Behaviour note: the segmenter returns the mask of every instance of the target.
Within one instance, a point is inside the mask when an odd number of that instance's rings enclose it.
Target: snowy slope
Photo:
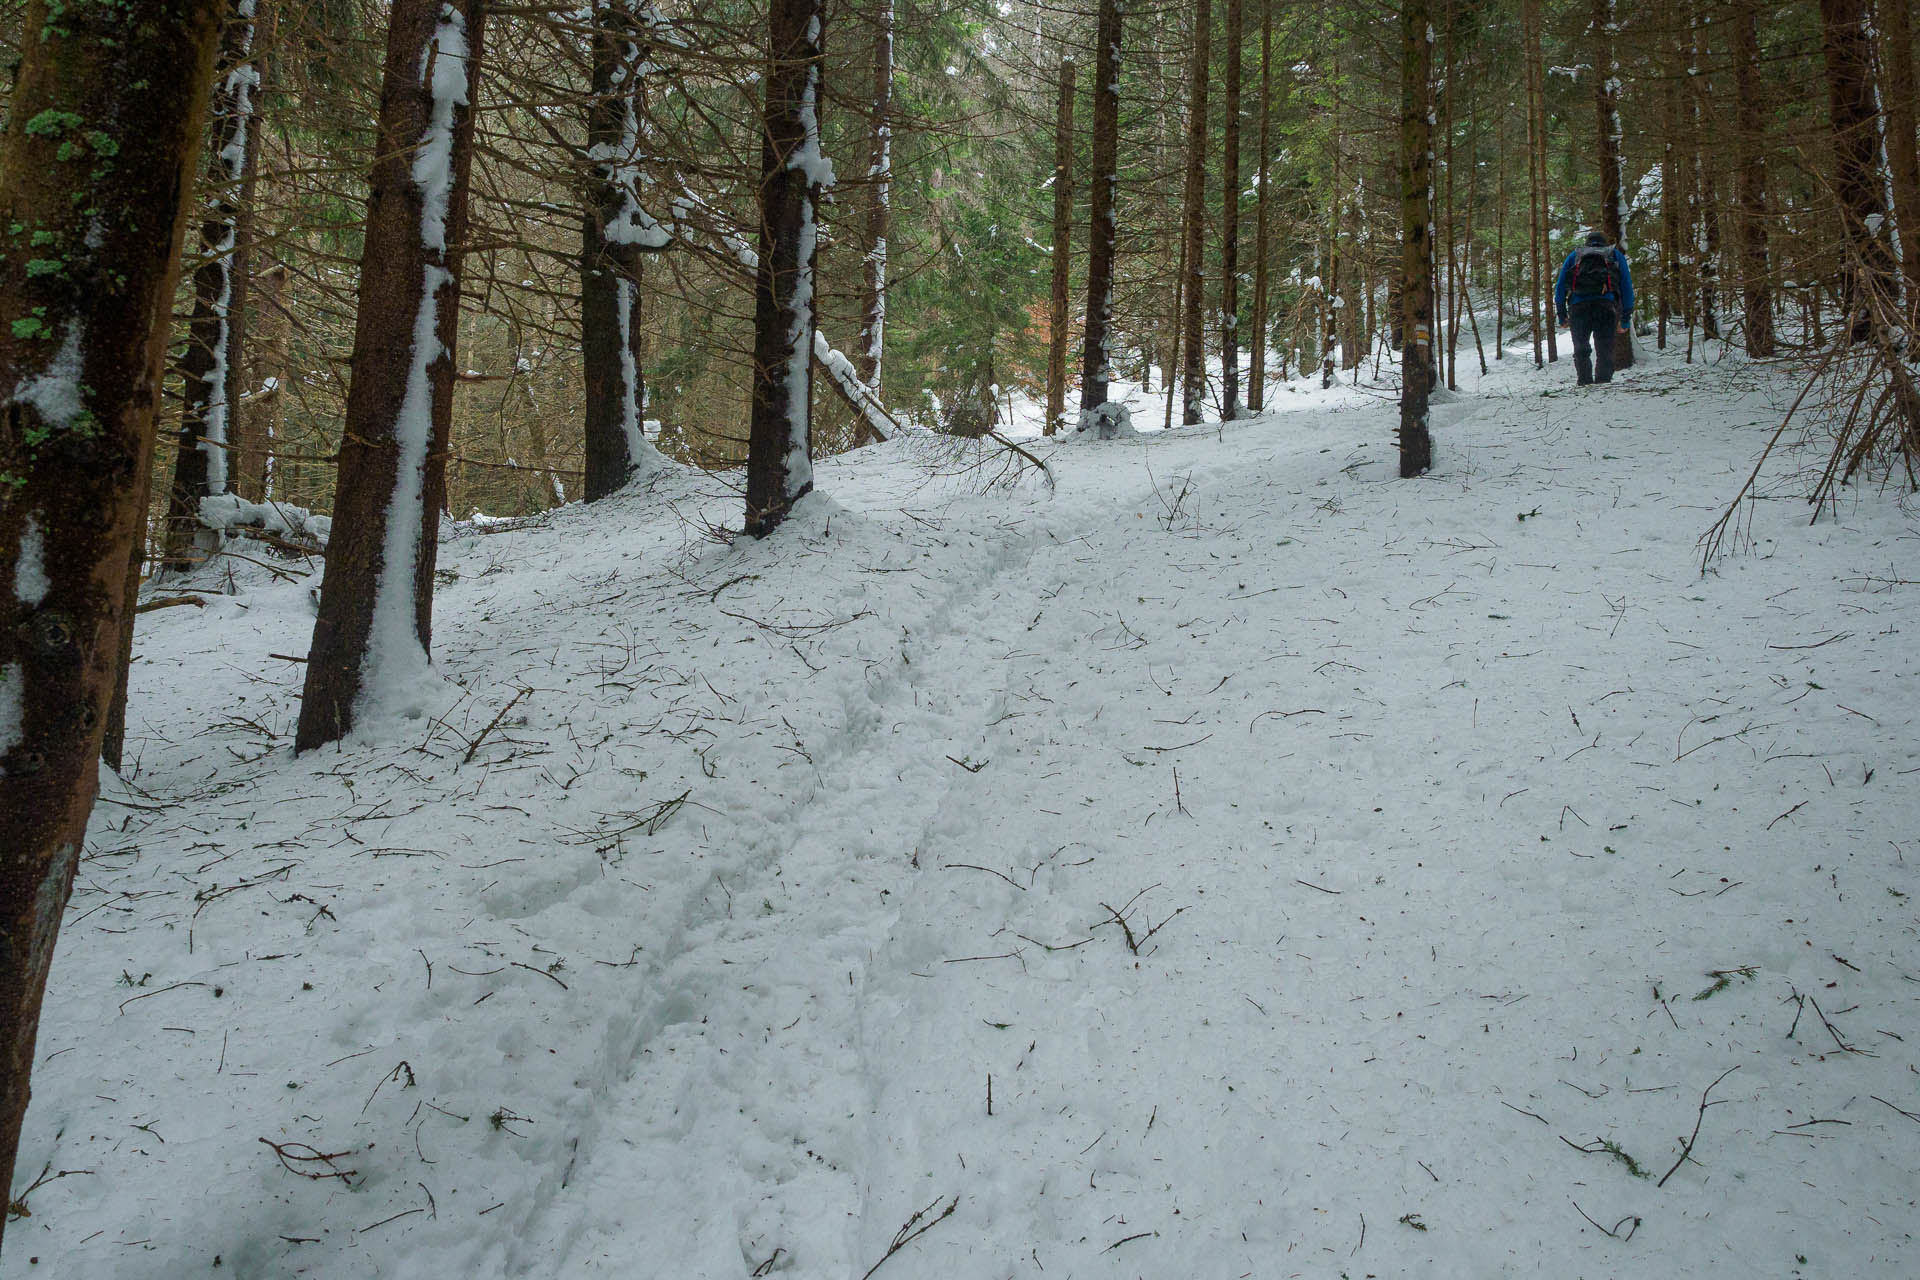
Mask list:
[[[16,1194],[51,1167],[8,1232],[0,1276],[484,1277],[1016,1277],[1913,1275],[1920,1189],[1920,793],[1911,507],[1874,492],[1813,529],[1784,481],[1753,513],[1754,544],[1699,575],[1695,541],[1743,478],[1790,388],[1763,370],[1654,361],[1595,396],[1511,360],[1475,394],[1436,408],[1436,474],[1397,480],[1381,391],[1288,392],[1268,419],[1055,451],[1059,488],[991,492],[906,440],[829,462],[789,528],[764,544],[713,537],[738,504],[715,479],[668,470],[609,501],[447,544],[434,627],[449,707],[295,761],[290,741],[314,582],[233,564],[235,593],[141,618],[126,788],[109,782],[55,963]]]

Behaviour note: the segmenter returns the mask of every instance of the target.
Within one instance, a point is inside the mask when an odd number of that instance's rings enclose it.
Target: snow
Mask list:
[[[0,759],[19,745],[23,735],[24,707],[23,697],[24,671],[19,663],[8,663],[0,672]]]
[[[433,106],[429,121],[416,148],[410,176],[422,195],[422,242],[435,251],[446,252],[446,222],[453,185],[453,131],[458,107],[469,105],[468,46],[465,15],[451,5],[442,4],[439,23],[421,58],[422,85],[429,85]]]
[[[47,425],[62,429],[72,429],[82,421],[86,412],[80,382],[83,367],[82,326],[77,319],[68,321],[70,326],[55,355],[43,371],[25,378],[16,384],[10,403],[30,405]]]
[[[199,510],[199,520],[204,527],[228,534],[245,529],[258,529],[289,541],[308,544],[317,549],[324,549],[330,537],[332,518],[291,504],[273,501],[258,503],[246,501],[233,493],[202,497]]]
[[[23,520],[19,537],[18,556],[14,571],[14,589],[16,600],[29,608],[37,608],[44,600],[51,586],[45,570],[43,532],[36,517],[29,513]]]
[[[1397,480],[1389,389],[1286,383],[1267,417],[1052,451],[1060,486],[981,495],[917,434],[831,460],[776,538],[714,541],[703,530],[738,518],[737,479],[672,467],[609,498],[448,542],[437,603],[440,662],[471,691],[446,716],[294,759],[291,734],[311,619],[308,586],[236,564],[234,593],[140,616],[129,713],[130,785],[99,805],[52,971],[15,1191],[54,1168],[9,1229],[3,1280],[199,1276],[862,1277],[917,1210],[933,1225],[874,1272],[875,1280],[1176,1276],[1912,1276],[1919,1021],[1915,590],[1898,570],[1919,531],[1911,502],[1869,485],[1811,529],[1787,471],[1752,506],[1751,542],[1700,576],[1695,541],[1743,478],[1795,388],[1774,365],[1685,364],[1649,351],[1609,389],[1575,392],[1570,368],[1514,360],[1434,409],[1434,473]]]

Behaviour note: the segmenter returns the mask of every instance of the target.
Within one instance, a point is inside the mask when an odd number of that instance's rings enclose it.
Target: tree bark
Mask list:
[[[1538,0],[1523,0],[1521,8],[1526,97],[1528,169],[1531,329],[1536,368],[1544,368],[1543,342],[1553,342],[1553,329],[1543,327],[1543,244],[1546,233],[1542,209],[1544,140],[1542,136],[1541,71]]]
[[[1072,245],[1073,112],[1076,68],[1070,57],[1061,62],[1056,117],[1055,161],[1053,173],[1053,217],[1047,389],[1047,415],[1043,433],[1051,436],[1059,429],[1065,410],[1069,334],[1070,276]]]
[[[761,162],[761,230],[755,289],[755,342],[746,491],[746,532],[760,538],[772,532],[813,485],[811,454],[812,351],[816,329],[815,271],[818,197],[829,171],[820,149],[819,113],[824,52],[824,0],[772,0]]]
[[[584,499],[593,502],[620,489],[635,470],[655,466],[659,456],[644,434],[644,388],[640,347],[640,279],[642,257],[669,247],[672,234],[643,208],[639,196],[640,117],[644,75],[649,64],[651,10],[626,0],[596,0],[592,8],[591,89],[586,122],[587,158],[591,165],[583,198],[581,312],[584,397]]]
[[[1272,0],[1261,0],[1261,76],[1255,220],[1255,255],[1250,364],[1248,384],[1248,409],[1258,415],[1264,408],[1268,340],[1270,284],[1268,263],[1270,199],[1269,195],[1272,100]]]
[[[302,752],[339,739],[392,698],[403,697],[430,671],[432,594],[455,372],[462,243],[466,227],[476,70],[481,58],[484,0],[396,0],[390,10],[376,158],[372,174],[349,391],[341,447],[334,520],[294,746]]]
[[[1920,312],[1920,151],[1916,150],[1917,111],[1911,0],[1886,0],[1878,6],[1882,15],[1882,57],[1887,159],[1892,181],[1897,227],[1901,248],[1901,263],[1906,283],[1906,315],[1908,326],[1916,326],[1916,314]]]
[[[0,825],[7,832],[0,858],[0,1176],[12,1185],[46,979],[96,793],[102,742],[124,635],[132,625],[130,581],[141,535],[169,317],[222,11],[220,0],[123,0],[115,5],[69,6],[55,22],[45,0],[28,0],[23,29],[40,34],[23,47],[0,166],[0,340],[0,644]]]
[[[1398,443],[1402,478],[1417,476],[1431,468],[1432,446],[1429,425],[1429,399],[1433,385],[1432,304],[1431,286],[1434,255],[1431,233],[1432,175],[1432,36],[1430,0],[1402,0],[1402,72],[1400,154],[1402,243],[1401,290],[1404,337]]]
[[[1698,305],[1702,338],[1716,340],[1720,339],[1718,289],[1720,241],[1719,212],[1712,151],[1707,144],[1705,124],[1715,117],[1708,68],[1710,53],[1709,27],[1711,19],[1696,3],[1693,22],[1694,60],[1690,78],[1695,98],[1695,142],[1693,168],[1697,191],[1699,240],[1694,257],[1699,296]]]
[[[163,539],[165,571],[185,572],[206,558],[212,543],[200,535],[200,499],[228,492],[231,487],[231,430],[238,398],[247,275],[239,250],[240,223],[258,148],[254,98],[259,76],[253,60],[255,0],[230,0],[222,31],[217,81],[213,89],[208,154],[212,162],[214,189],[201,224],[198,255],[204,260],[194,275],[194,299],[187,344],[178,366],[185,396]]]
[[[883,0],[876,30],[873,54],[873,84],[869,102],[873,129],[867,178],[867,218],[865,231],[862,323],[855,365],[858,377],[878,393],[883,359],[891,204],[891,147],[893,102],[895,14],[893,0]]]
[[[1870,296],[1892,297],[1894,278],[1892,258],[1881,232],[1886,216],[1878,166],[1878,120],[1866,0],[1821,0],[1823,51],[1828,80],[1830,123],[1835,159],[1834,183],[1848,256],[1846,296],[1850,341],[1859,342],[1870,336],[1873,328],[1869,303]]]
[[[1240,383],[1238,317],[1238,251],[1240,184],[1240,118],[1242,102],[1242,43],[1244,34],[1242,0],[1225,0],[1226,67],[1224,79],[1222,173],[1221,281],[1222,419],[1230,422],[1243,416]]]
[[[1614,53],[1615,0],[1593,0],[1591,26],[1593,48],[1599,170],[1604,228],[1612,244],[1625,255],[1626,249],[1623,214],[1622,135],[1618,106],[1618,69]],[[1634,362],[1633,338],[1627,327],[1617,327],[1612,337],[1615,369],[1630,368]],[[1628,316],[1620,315],[1621,326],[1627,325]]]
[[[1096,34],[1096,64],[1092,124],[1092,180],[1089,195],[1089,218],[1087,300],[1084,336],[1080,430],[1095,426],[1102,438],[1115,434],[1115,418],[1106,408],[1112,371],[1111,333],[1117,231],[1116,202],[1118,179],[1118,79],[1124,20],[1117,0],[1100,0]]]
[[[1185,252],[1185,300],[1182,326],[1184,355],[1182,424],[1191,426],[1204,420],[1205,378],[1204,302],[1205,172],[1208,138],[1208,84],[1210,64],[1211,0],[1193,0],[1195,30],[1189,85],[1184,205],[1182,223]]]
[[[1769,275],[1765,146],[1766,112],[1760,70],[1761,52],[1758,35],[1758,0],[1736,0],[1732,24],[1732,48],[1737,119],[1735,139],[1739,253],[1743,308],[1743,329],[1747,353],[1758,358],[1772,357],[1775,350],[1772,289]]]

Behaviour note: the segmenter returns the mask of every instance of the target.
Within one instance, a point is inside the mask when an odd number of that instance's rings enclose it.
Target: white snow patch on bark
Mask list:
[[[0,670],[0,758],[12,750],[22,741],[24,712],[22,693],[24,676],[21,666],[17,663],[12,663]]]
[[[65,429],[74,428],[85,412],[80,380],[83,364],[81,325],[75,320],[56,354],[43,372],[24,379],[17,384],[9,402],[31,406],[47,425]]]
[[[16,600],[30,608],[37,608],[44,600],[50,589],[50,582],[45,572],[43,533],[35,516],[28,515],[23,525],[15,571],[14,588]]]

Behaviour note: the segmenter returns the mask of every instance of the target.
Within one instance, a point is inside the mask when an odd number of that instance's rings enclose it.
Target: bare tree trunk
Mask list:
[[[1434,351],[1431,338],[1433,246],[1431,236],[1432,173],[1432,30],[1429,0],[1402,0],[1402,72],[1400,150],[1402,236],[1401,291],[1404,335],[1399,430],[1400,475],[1405,479],[1429,471],[1433,457],[1428,412],[1434,373]]]
[[[197,255],[204,260],[194,275],[194,303],[187,346],[178,366],[185,392],[175,467],[163,537],[165,571],[184,572],[203,560],[210,549],[199,524],[200,499],[230,491],[230,429],[238,396],[247,274],[239,253],[239,235],[251,164],[258,151],[254,92],[259,78],[253,59],[255,0],[231,0],[223,25],[208,150],[214,170],[215,188],[202,221]]]
[[[1773,300],[1769,274],[1765,148],[1766,111],[1760,74],[1760,46],[1758,36],[1758,0],[1737,0],[1732,15],[1732,42],[1737,120],[1735,141],[1738,220],[1745,346],[1750,355],[1763,358],[1774,355]]]
[[[1615,0],[1592,0],[1591,32],[1593,47],[1598,152],[1604,228],[1612,244],[1625,255],[1626,249],[1623,214],[1622,137],[1618,106],[1619,81],[1613,43]],[[1624,311],[1612,337],[1614,368],[1630,368],[1634,362],[1634,348]]]
[[[1113,375],[1111,341],[1114,272],[1117,239],[1116,202],[1118,179],[1118,77],[1123,31],[1119,0],[1100,0],[1096,36],[1096,63],[1092,126],[1092,180],[1089,194],[1088,283],[1083,359],[1080,429],[1095,428],[1103,439],[1115,435],[1121,418],[1107,408],[1109,384]]]
[[[377,148],[369,201],[349,394],[341,447],[333,539],[329,547],[294,747],[301,752],[337,740],[381,707],[383,698],[402,697],[430,670],[431,606],[455,369],[462,242],[466,226],[476,70],[481,58],[484,0],[395,0],[390,13]]]
[[[1204,306],[1205,172],[1208,136],[1208,85],[1210,61],[1211,0],[1193,0],[1194,46],[1190,70],[1184,208],[1182,221],[1185,262],[1185,296],[1183,320],[1183,425],[1199,424],[1204,418],[1205,378]]]
[[[1264,409],[1269,317],[1269,231],[1270,127],[1272,111],[1272,0],[1261,0],[1261,81],[1255,224],[1255,259],[1248,406],[1251,413],[1258,414]]]
[[[1223,194],[1221,244],[1222,279],[1220,296],[1223,376],[1222,387],[1222,419],[1230,422],[1243,416],[1240,387],[1238,325],[1238,251],[1240,184],[1240,122],[1242,90],[1242,61],[1243,21],[1242,0],[1226,0],[1225,33],[1227,43],[1223,109],[1224,123],[1222,162]]]
[[[760,538],[772,532],[813,485],[811,442],[812,351],[816,326],[815,264],[817,240],[816,208],[827,166],[820,150],[819,112],[824,51],[824,0],[772,0],[761,170],[762,223],[755,291],[755,346],[746,497],[746,532]]]
[[[1542,248],[1546,233],[1543,204],[1544,174],[1543,108],[1540,101],[1542,88],[1538,0],[1522,0],[1522,16],[1528,132],[1529,242],[1533,348],[1536,368],[1543,368],[1545,361],[1542,354],[1543,338],[1550,345],[1554,339],[1552,328],[1543,329],[1543,273]]]
[[[1850,341],[1859,342],[1872,335],[1872,321],[1869,300],[1870,295],[1893,296],[1893,262],[1885,240],[1878,233],[1886,217],[1877,159],[1879,150],[1878,121],[1866,0],[1821,0],[1824,57],[1828,80],[1830,120],[1835,160],[1834,187],[1840,208],[1843,237],[1849,253],[1847,308]]]
[[[1909,326],[1916,325],[1916,313],[1920,313],[1920,153],[1916,139],[1916,78],[1914,69],[1911,0],[1882,0],[1877,9],[1882,15],[1882,95],[1885,111],[1887,163],[1891,174],[1897,225],[1907,295],[1905,313]]]
[[[867,177],[868,189],[861,332],[855,367],[859,378],[878,393],[883,359],[891,204],[891,153],[895,17],[893,0],[883,0],[876,28],[873,52],[873,83],[869,102],[873,128]]]
[[[38,35],[23,45],[0,164],[0,224],[30,232],[0,239],[0,469],[7,493],[0,510],[0,822],[7,835],[0,867],[0,1174],[10,1188],[28,1099],[44,988],[95,797],[107,712],[132,614],[130,581],[139,552],[169,317],[223,6],[218,0],[122,0],[114,6],[68,6],[55,20],[45,0],[28,0],[23,28]]]
[[[1695,256],[1699,300],[1698,305],[1702,338],[1716,340],[1720,339],[1718,291],[1720,234],[1713,154],[1707,144],[1705,124],[1713,118],[1714,110],[1708,70],[1710,51],[1708,28],[1712,18],[1695,5],[1693,26],[1694,62],[1690,78],[1695,98],[1695,142],[1693,170],[1698,194],[1697,208],[1700,237]]]
[[[639,196],[640,109],[644,75],[649,65],[652,9],[629,0],[593,0],[591,46],[591,96],[586,113],[587,158],[592,166],[585,184],[582,221],[581,312],[584,394],[584,498],[591,503],[620,489],[635,471],[657,464],[658,454],[644,436],[644,388],[639,355],[641,258],[665,249],[673,240],[669,231],[643,208]]]
[[[1047,415],[1043,433],[1051,436],[1058,430],[1065,412],[1067,374],[1073,198],[1073,112],[1076,70],[1071,58],[1062,58],[1056,116],[1053,219],[1047,391]]]
[[[1439,0],[1444,10],[1443,78],[1444,102],[1441,125],[1444,138],[1445,188],[1445,307],[1447,332],[1445,381],[1449,390],[1458,390],[1457,373],[1457,351],[1459,335],[1459,302],[1460,290],[1454,172],[1454,83],[1455,77],[1453,8],[1449,0]]]
[[[1506,233],[1508,213],[1507,107],[1503,100],[1497,119],[1496,131],[1497,177],[1496,211],[1494,360],[1504,359],[1504,324],[1507,300],[1505,291]]]

